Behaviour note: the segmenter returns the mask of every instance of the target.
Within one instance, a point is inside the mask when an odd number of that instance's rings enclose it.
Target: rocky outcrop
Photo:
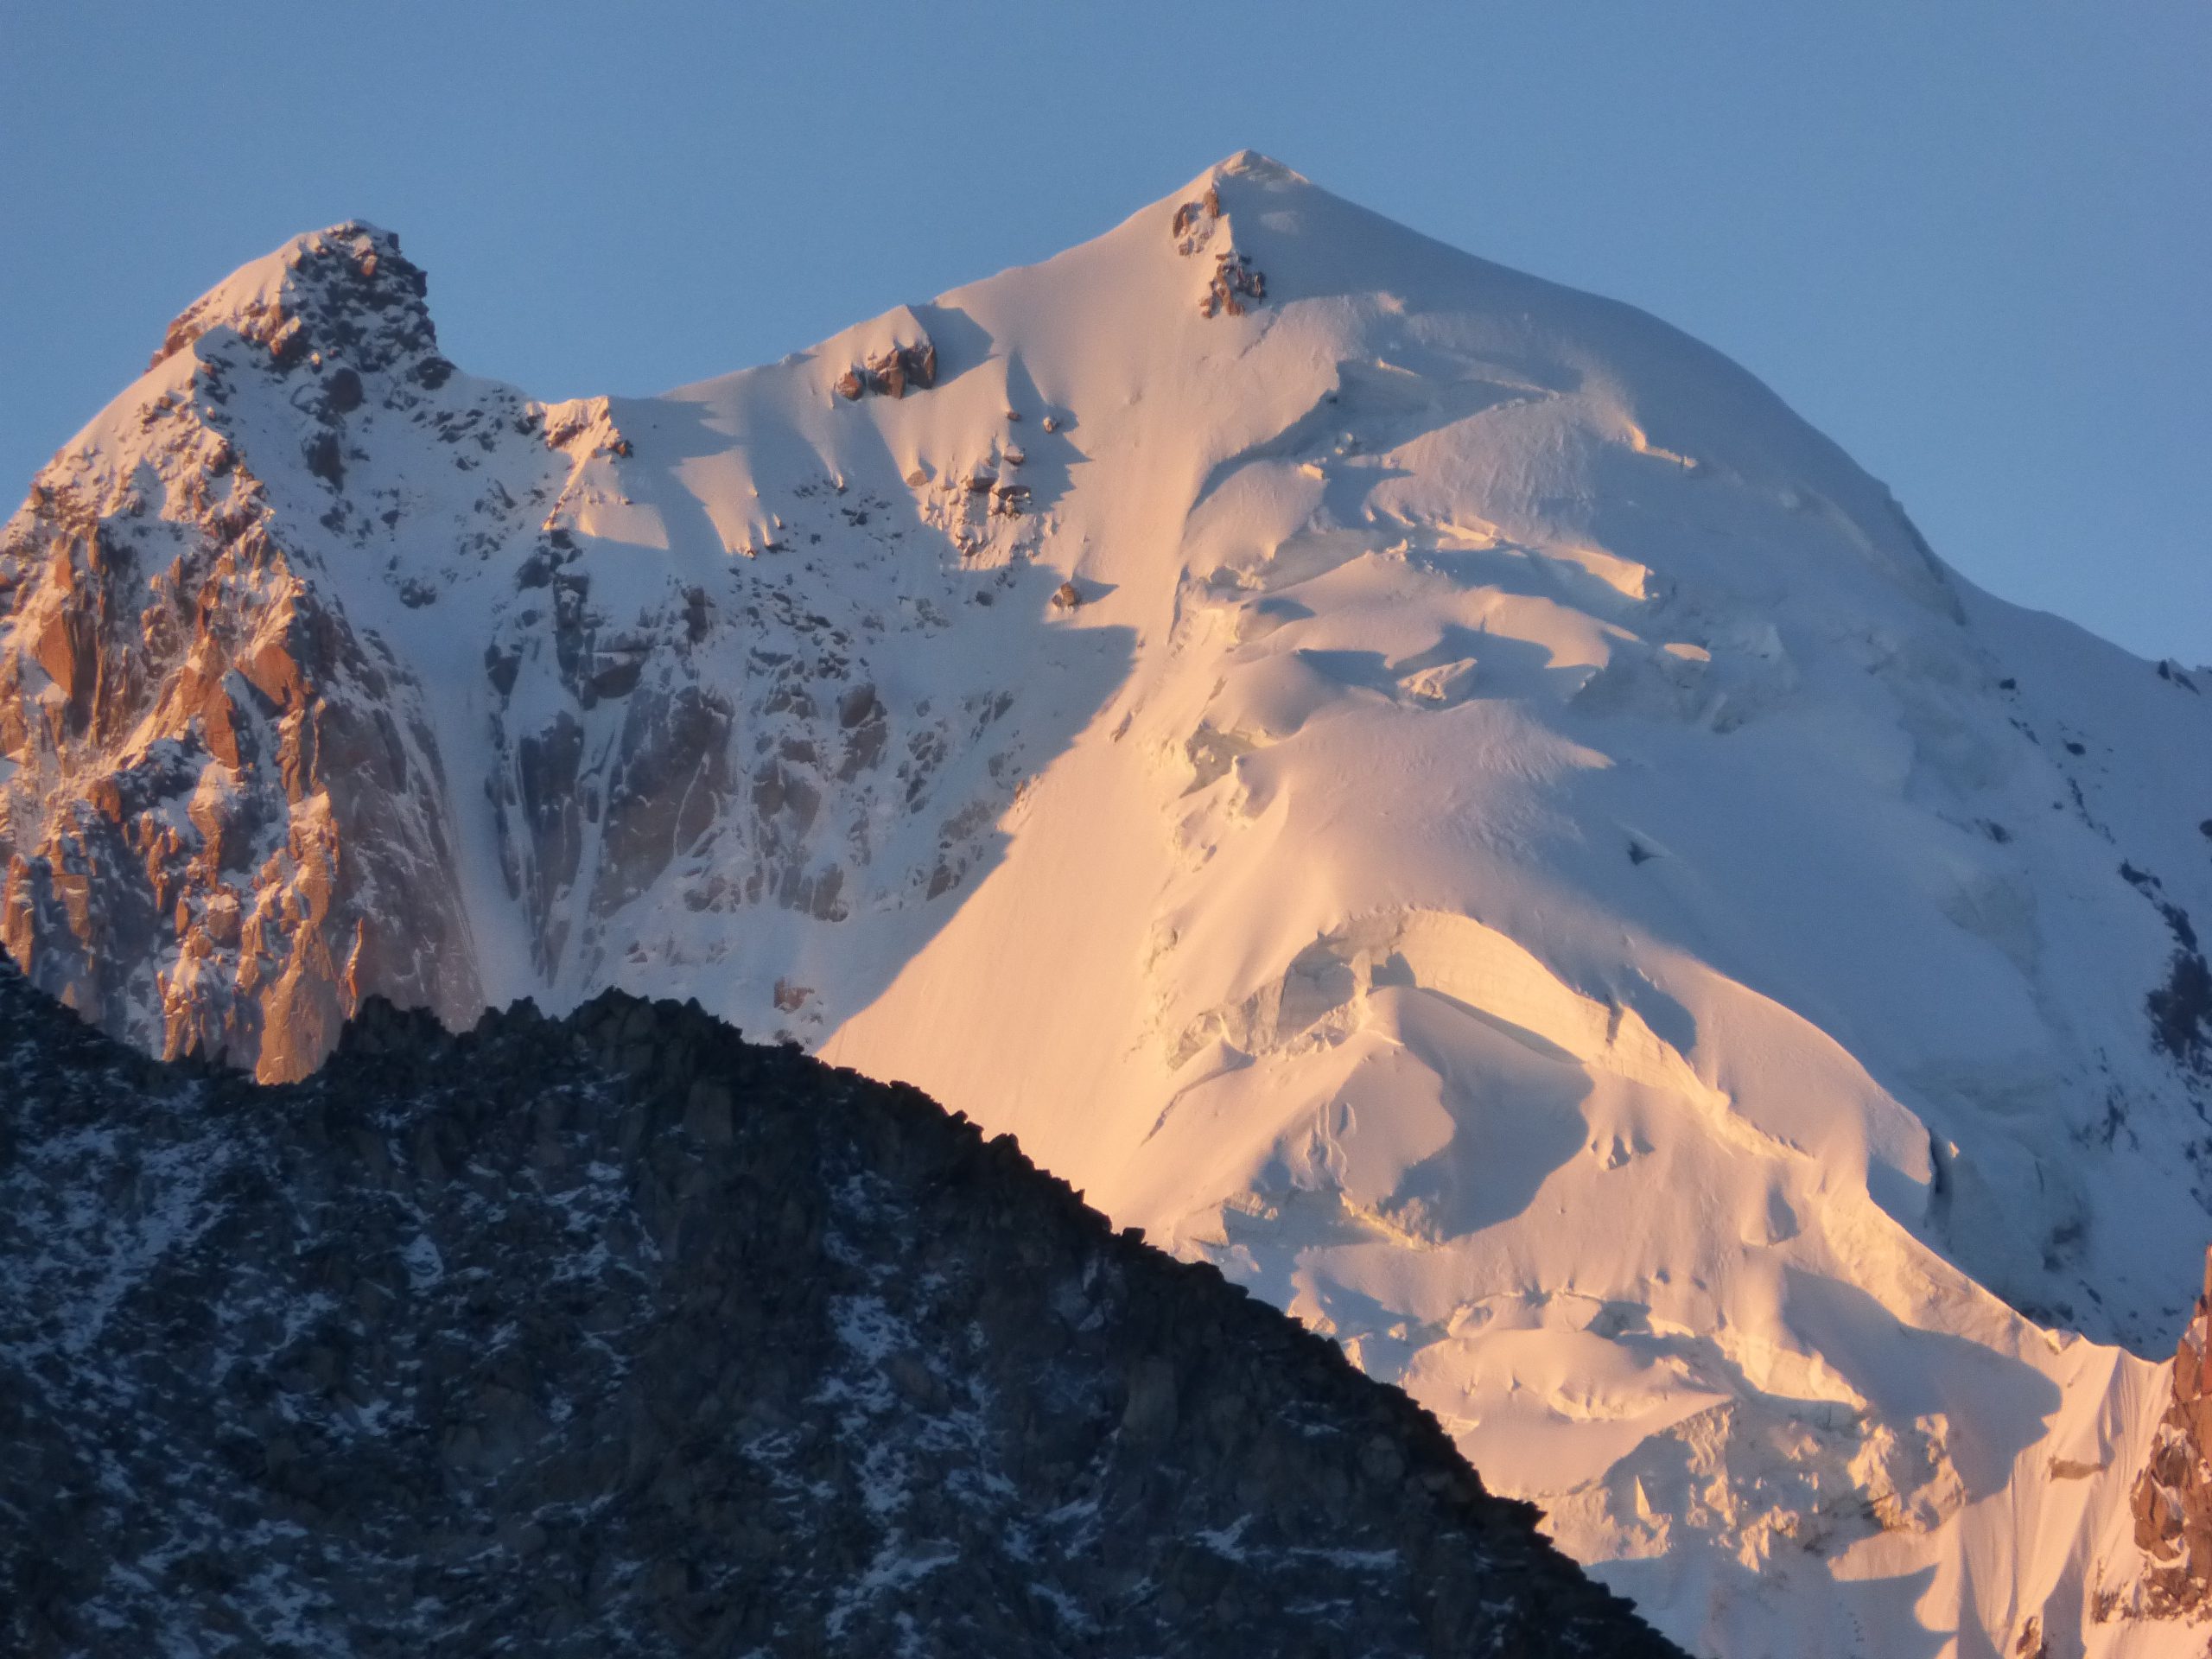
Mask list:
[[[2189,913],[2168,897],[2160,877],[2124,859],[2119,874],[2157,910],[2174,943],[2164,982],[2149,992],[2145,1001],[2156,1044],[2175,1061],[2202,1075],[2212,1075],[2212,964],[2208,964]]]
[[[1200,302],[1200,315],[1209,318],[1220,315],[1236,316],[1244,315],[1249,304],[1262,303],[1266,296],[1265,274],[1252,267],[1248,257],[1232,248],[1217,252],[1214,270]]]
[[[2172,1365],[2171,1395],[2146,1465],[2136,1480],[2131,1502],[2135,1543],[2149,1564],[2141,1585],[2141,1610],[2154,1619],[2199,1614],[2212,1602],[2212,1254],[2208,1254],[2205,1288],[2177,1344]]]
[[[872,393],[896,399],[904,397],[909,390],[925,391],[935,387],[938,373],[938,355],[935,345],[925,334],[915,340],[889,346],[841,375],[834,387],[839,396],[848,401],[855,401]]]
[[[1211,252],[1214,264],[1198,302],[1201,315],[1210,319],[1220,315],[1238,316],[1266,299],[1266,277],[1236,245],[1223,203],[1218,181],[1214,181],[1199,199],[1181,203],[1173,215],[1170,232],[1179,254],[1185,257]]]
[[[1211,235],[1212,224],[1223,217],[1223,207],[1217,182],[1211,183],[1199,199],[1179,203],[1172,218],[1171,233],[1179,253],[1187,256],[1197,251]]]
[[[695,1008],[608,995],[557,1023],[521,1005],[462,1037],[371,1002],[323,1074],[274,1090],[152,1062],[81,1027],[0,962],[0,1063],[12,1100],[0,1165],[0,1626],[23,1655],[280,1648],[336,1654],[1158,1653],[1664,1655],[1674,1651],[1537,1535],[1533,1509],[1488,1496],[1433,1418],[1289,1319],[1110,1227],[1066,1187],[919,1095],[741,1040]]]

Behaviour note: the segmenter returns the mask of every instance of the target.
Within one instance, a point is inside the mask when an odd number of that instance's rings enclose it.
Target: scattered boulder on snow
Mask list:
[[[1201,199],[1179,204],[1172,218],[1171,232],[1179,254],[1188,255],[1197,251],[1211,233],[1212,222],[1220,219],[1223,212],[1217,185],[1210,184]]]
[[[1243,315],[1247,308],[1245,302],[1263,302],[1267,295],[1264,274],[1250,265],[1248,257],[1232,248],[1216,254],[1216,267],[1200,302],[1201,315],[1211,318],[1219,315]]]
[[[316,434],[303,442],[302,453],[308,471],[328,483],[334,489],[341,488],[344,481],[344,468],[339,442],[334,433],[326,430]]]

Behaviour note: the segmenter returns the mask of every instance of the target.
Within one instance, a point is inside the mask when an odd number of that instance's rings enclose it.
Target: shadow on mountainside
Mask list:
[[[670,619],[647,634],[639,697],[661,672],[719,703],[718,752],[648,768],[664,792],[707,787],[716,803],[664,856],[669,879],[655,887],[621,871],[549,892],[550,904],[595,908],[568,921],[581,935],[600,928],[602,944],[570,953],[552,1000],[557,1007],[650,970],[651,989],[696,995],[723,1014],[812,1042],[875,999],[1002,861],[1010,838],[1000,823],[1019,785],[1049,767],[1128,678],[1136,639],[1130,627],[1089,625],[1059,594],[1065,574],[1050,563],[1049,514],[1083,454],[1066,432],[1019,426],[1027,500],[974,508],[962,454],[938,455],[926,487],[869,405],[830,401],[827,425],[814,429],[740,391],[617,404],[615,415],[633,452],[620,463],[625,499],[657,516],[665,550],[583,539],[576,569],[594,591],[627,592],[642,562],[660,562],[672,586],[703,594],[724,635],[688,646]],[[932,306],[918,312],[949,337],[936,387],[906,391],[900,415],[1007,360],[971,355],[989,342],[962,314]],[[701,479],[738,465],[753,482],[744,505],[768,527],[749,549]],[[1039,404],[1024,371],[1009,365],[1008,407]],[[984,438],[957,432],[939,447],[984,448]],[[612,752],[624,759],[632,721]]]

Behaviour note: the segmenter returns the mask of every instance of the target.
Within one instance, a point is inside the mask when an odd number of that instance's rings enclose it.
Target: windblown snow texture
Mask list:
[[[1891,495],[1734,365],[1645,315],[1440,247],[1246,154],[1058,257],[891,312],[788,359],[654,397],[539,404],[442,356],[417,271],[386,232],[352,224],[301,238],[213,289],[169,331],[156,365],[54,460],[0,536],[0,936],[35,982],[140,1046],[302,1076],[372,993],[454,1022],[524,995],[567,1009],[609,986],[682,998],[962,1109],[1183,1256],[1207,1259],[1428,1406],[1495,1487],[1541,1502],[1554,1536],[1688,1644],[1732,1658],[2189,1649],[2194,1631],[2152,1617],[2128,1495],[2152,1443],[2212,1221],[2212,675],[2126,652],[1974,590],[1928,548]]]
[[[0,1630],[13,1653],[1020,1654],[1664,1655],[1675,1652],[1539,1535],[1529,1506],[1487,1496],[1429,1415],[1218,1275],[1120,1236],[1060,1183],[923,1097],[739,1038],[697,1009],[607,994],[559,1023],[520,1006],[460,1039],[374,1002],[318,1077],[284,1088],[149,1061],[83,1027],[0,960]]]

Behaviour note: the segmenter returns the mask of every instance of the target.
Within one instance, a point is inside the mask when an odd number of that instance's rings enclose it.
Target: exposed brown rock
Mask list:
[[[364,400],[363,383],[358,372],[349,367],[339,367],[332,372],[325,380],[323,408],[330,415],[342,415],[358,408]]]
[[[1265,302],[1266,278],[1235,245],[1230,225],[1225,221],[1217,184],[1209,184],[1202,200],[1179,205],[1170,226],[1179,254],[1187,257],[1211,249],[1215,264],[1199,299],[1200,314],[1207,318],[1243,315],[1252,306]]]
[[[870,389],[894,399],[904,398],[909,379],[903,352],[894,348],[870,359],[867,366],[867,376]]]
[[[927,391],[935,385],[938,374],[938,354],[933,342],[925,335],[914,343],[893,346],[868,359],[864,364],[848,370],[833,384],[836,393],[849,401],[856,401],[869,393],[902,399],[909,391]]]
[[[907,347],[904,354],[908,379],[918,391],[933,389],[938,378],[938,355],[934,343],[925,337],[916,345]]]
[[[2168,1618],[2197,1613],[2212,1603],[2212,1254],[2208,1254],[2206,1287],[2178,1343],[2172,1365],[2172,1393],[2146,1465],[2130,1495],[2135,1542],[2152,1565],[2144,1580],[2144,1609],[2154,1618]]]
[[[1220,315],[1236,316],[1245,314],[1247,299],[1256,305],[1266,298],[1265,275],[1250,265],[1248,257],[1232,248],[1216,253],[1216,267],[1200,302],[1201,315],[1209,318]]]
[[[344,468],[337,435],[332,431],[324,431],[311,437],[303,446],[302,455],[308,470],[335,488],[343,487]]]
[[[466,1020],[480,995],[435,791],[438,759],[418,698],[364,646],[334,598],[299,577],[276,497],[243,455],[226,406],[247,392],[297,417],[298,452],[326,486],[304,509],[331,525],[349,512],[337,420],[370,401],[402,409],[435,342],[417,272],[385,233],[349,225],[292,249],[281,291],[218,289],[173,324],[162,352],[194,351],[191,388],[149,398],[130,450],[57,460],[4,531],[14,582],[0,638],[0,739],[22,766],[0,801],[0,852],[8,858],[0,935],[37,983],[118,1033],[158,1051],[226,1055],[269,1077],[296,1076],[318,1061],[362,995],[375,991]],[[284,380],[313,372],[322,381],[312,397]]]

